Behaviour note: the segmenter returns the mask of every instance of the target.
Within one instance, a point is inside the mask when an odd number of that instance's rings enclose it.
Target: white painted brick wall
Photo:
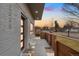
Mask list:
[[[32,18],[30,13],[28,9],[25,5],[26,4],[0,4],[0,55],[5,56],[19,56],[21,52],[20,47],[20,20],[21,12],[25,12],[23,13],[28,17],[30,21],[33,21],[33,18]],[[26,25],[25,29],[26,27],[25,32],[25,37],[26,35],[25,40],[25,45],[27,45],[27,43],[29,40],[30,36],[29,35],[30,33],[29,28],[30,30],[30,25],[28,21],[26,23],[27,27]],[[28,46],[24,47],[27,48],[27,47]]]
[[[18,9],[16,4],[0,4],[0,55],[20,55],[20,42],[19,38],[20,34],[20,28],[19,30],[20,26],[20,14],[19,7]]]
[[[25,42],[25,49],[28,49],[29,48],[30,36],[31,38],[30,31],[30,22],[34,23],[34,21],[28,8],[26,4],[21,4],[23,3],[19,4],[18,5],[22,11],[28,19],[26,20],[25,21],[25,28],[24,26],[25,30],[24,28],[25,32],[24,34],[26,35],[24,35],[25,37],[24,36]]]

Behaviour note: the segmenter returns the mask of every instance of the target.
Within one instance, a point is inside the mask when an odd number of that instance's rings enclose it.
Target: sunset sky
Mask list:
[[[35,24],[37,26],[43,26],[41,27],[46,26],[46,23],[50,26],[48,27],[51,27],[50,23],[53,23],[53,27],[54,26],[54,22],[56,19],[59,24],[61,28],[62,27],[65,25],[66,19],[64,19],[68,16],[72,16],[71,17],[73,16],[67,14],[67,13],[63,11],[64,3],[46,3],[44,7],[44,9],[42,19],[41,21],[36,21]],[[75,9],[73,7],[70,8]],[[48,23],[46,22],[48,21]],[[51,20],[51,21],[50,22],[50,20]],[[46,21],[46,20],[47,20],[47,21]]]
[[[35,26],[43,27],[46,26],[51,27],[52,25],[51,20],[36,20],[35,22]]]
[[[50,28],[53,22],[53,27],[54,25],[54,21],[57,20],[60,26],[63,27],[64,21],[63,19],[61,23],[61,19],[59,19],[63,16],[62,12],[63,10],[62,6],[63,8],[63,3],[46,3],[44,7],[44,9],[42,19],[41,21],[37,21],[36,20],[35,25],[38,26],[42,27],[48,25]],[[52,21],[51,22],[51,20],[52,20]]]
[[[58,17],[62,17],[63,15],[62,16],[63,7],[63,3],[46,3],[45,5],[43,14],[42,19],[46,19]]]

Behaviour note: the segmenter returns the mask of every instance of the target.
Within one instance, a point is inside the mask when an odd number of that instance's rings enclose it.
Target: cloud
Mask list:
[[[50,7],[45,7],[45,9],[43,10],[48,11],[53,11],[55,9]]]

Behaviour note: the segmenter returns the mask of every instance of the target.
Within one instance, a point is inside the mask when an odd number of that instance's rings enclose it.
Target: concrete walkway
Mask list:
[[[45,39],[41,39],[38,37],[33,38],[35,39],[30,39],[32,40],[30,41],[35,43],[35,56],[47,56],[47,54],[45,50],[45,47],[50,47],[46,41]]]
[[[51,54],[49,52],[48,54],[45,48],[49,48],[50,47],[46,40],[44,39],[40,39],[40,37],[36,37],[31,39],[30,40],[31,43],[35,43],[35,45],[34,52],[35,52],[33,56],[54,56],[54,52],[53,54],[52,52],[53,55],[49,55]],[[22,56],[27,56],[27,53],[23,53]]]

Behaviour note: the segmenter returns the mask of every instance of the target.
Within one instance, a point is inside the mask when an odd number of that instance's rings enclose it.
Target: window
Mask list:
[[[33,30],[33,25],[34,24],[30,23],[30,34],[33,34],[34,28]]]
[[[20,32],[20,43],[21,51],[24,47],[24,18],[25,17],[21,16],[20,25],[21,23]]]
[[[33,31],[33,25],[34,24],[30,23],[30,31]]]

